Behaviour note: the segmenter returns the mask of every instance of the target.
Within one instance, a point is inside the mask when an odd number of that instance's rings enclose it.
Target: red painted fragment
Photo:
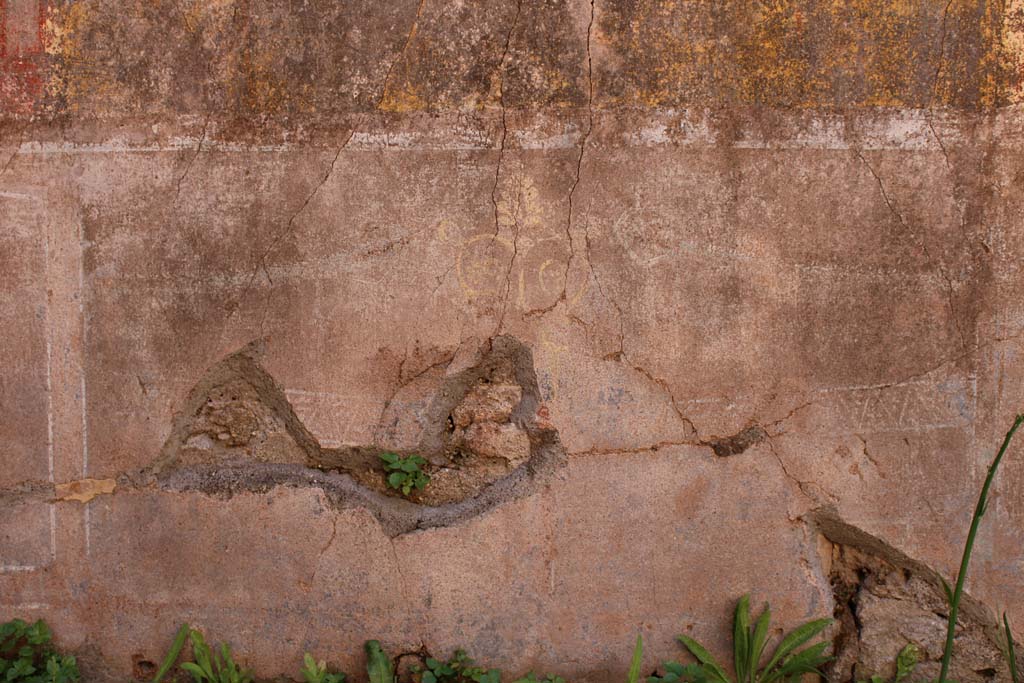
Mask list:
[[[44,26],[46,18],[46,0],[0,0],[0,114],[31,114],[37,102],[41,99],[45,82],[46,56],[44,48]]]

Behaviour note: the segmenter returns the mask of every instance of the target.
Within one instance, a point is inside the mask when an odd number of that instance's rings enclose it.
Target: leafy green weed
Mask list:
[[[729,677],[728,673],[699,642],[683,634],[678,638],[697,660],[697,664],[684,665],[675,663],[666,663],[666,676],[648,678],[649,683],[788,683],[798,681],[806,674],[822,675],[819,668],[830,659],[823,654],[830,644],[827,640],[818,642],[803,649],[797,650],[832,624],[832,619],[821,619],[808,622],[793,630],[782,639],[764,666],[760,664],[765,655],[770,627],[770,610],[767,604],[755,624],[751,625],[749,596],[744,596],[738,603],[734,618],[733,646],[735,679]]]
[[[52,634],[48,626],[41,619],[31,624],[19,619],[15,619],[0,625],[0,679],[6,683],[72,683],[79,680],[80,676],[75,657],[56,653],[51,646]]]
[[[425,459],[417,455],[402,456],[391,452],[386,452],[379,455],[385,464],[385,469],[388,473],[387,482],[392,489],[401,490],[403,495],[408,496],[413,489],[423,490],[430,481],[430,477],[421,469],[426,463]]]

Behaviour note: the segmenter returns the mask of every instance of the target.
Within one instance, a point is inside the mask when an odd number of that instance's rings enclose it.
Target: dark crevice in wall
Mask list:
[[[769,436],[765,429],[759,425],[755,425],[746,428],[734,435],[727,437],[709,439],[701,442],[703,446],[709,446],[717,457],[726,457],[741,454],[749,448],[762,442]]]
[[[835,605],[834,659],[827,670],[829,681],[860,681],[877,674],[890,679],[894,673],[896,656],[905,645],[914,643],[922,657],[913,680],[931,680],[937,677],[944,646],[948,608],[939,573],[874,536],[840,519],[833,509],[822,509],[811,514],[810,522],[831,544],[831,556],[826,559]],[[961,606],[951,672],[952,679],[965,683],[983,683],[1010,679],[1000,647],[1001,637],[996,616],[985,604],[965,594]]]
[[[542,418],[539,389],[530,350],[511,336],[498,336],[453,369],[456,355],[409,378],[385,405],[375,443],[347,445],[331,448],[322,446],[298,416],[279,385],[260,365],[261,343],[253,343],[213,366],[191,392],[156,462],[128,478],[133,486],[152,486],[175,491],[193,490],[226,497],[241,492],[264,492],[278,486],[319,487],[337,508],[364,507],[373,513],[390,536],[418,529],[448,525],[532,492],[566,460],[557,431]],[[387,487],[380,453],[391,451],[419,454],[427,460],[432,483],[406,500]],[[404,389],[419,391],[415,401],[396,400]]]

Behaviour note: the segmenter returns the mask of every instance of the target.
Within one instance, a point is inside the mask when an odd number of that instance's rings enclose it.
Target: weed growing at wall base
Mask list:
[[[221,644],[219,653],[212,650],[206,643],[201,633],[196,630],[191,630],[190,635],[195,661],[182,664],[182,669],[190,673],[196,683],[253,683],[254,675],[251,670],[241,669],[234,660],[230,647],[226,644]]]
[[[797,683],[808,675],[822,676],[821,666],[831,659],[826,654],[830,641],[811,642],[833,622],[830,618],[806,622],[782,637],[770,657],[766,656],[772,617],[767,604],[756,621],[752,622],[749,596],[741,597],[735,610],[733,636],[733,667],[735,674],[732,678],[705,647],[685,634],[678,637],[696,661],[691,663],[665,662],[663,675],[651,675],[646,683]],[[75,658],[56,653],[51,646],[51,630],[40,620],[31,625],[18,619],[0,625],[0,683],[76,683],[80,678]],[[192,661],[182,663],[178,669],[190,675],[194,683],[254,683],[253,671],[240,667],[227,643],[214,650],[207,645],[201,632],[185,624],[180,628],[152,683],[159,683],[173,671],[187,640],[192,644]],[[987,510],[989,489],[1016,431],[1024,422],[1024,415],[1018,415],[988,470],[971,522],[955,589],[945,585],[949,605],[948,634],[938,683],[946,683],[954,642],[954,630],[973,547],[981,519]],[[502,671],[478,666],[463,650],[457,650],[447,662],[426,656],[421,667],[412,667],[412,683],[501,683]],[[369,683],[398,683],[394,665],[378,640],[365,642]],[[425,486],[426,475],[419,469],[424,459],[387,454],[384,460],[396,474],[412,475],[391,486],[402,488],[401,484],[411,481],[403,493]],[[307,652],[301,672],[305,683],[346,683],[346,674],[328,671],[325,661],[318,662]],[[905,646],[897,658],[894,683],[908,681],[919,661],[919,652],[914,645]],[[1013,683],[1020,683],[1014,641],[1008,619],[1004,613],[1002,623],[1005,639],[1005,654]],[[626,683],[639,683],[643,640],[637,638]],[[511,683],[565,683],[564,679],[551,673],[542,679],[532,672]],[[874,676],[862,683],[889,683],[884,677]]]
[[[412,671],[414,675],[419,677],[419,683],[496,683],[500,678],[500,672],[495,669],[485,669],[475,665],[474,660],[467,655],[465,651],[460,649],[446,662],[429,657],[425,661],[425,667],[413,666]]]
[[[783,638],[766,664],[760,666],[765,654],[770,628],[770,608],[766,605],[756,623],[752,625],[748,595],[739,600],[734,617],[733,647],[735,679],[730,678],[724,669],[707,650],[695,640],[682,634],[678,638],[699,663],[684,665],[670,662],[665,664],[667,674],[661,677],[653,676],[648,679],[649,683],[786,683],[798,681],[806,674],[823,675],[819,668],[830,659],[823,654],[831,644],[828,640],[819,642],[802,650],[798,649],[819,634],[832,623],[832,619],[821,619],[808,622],[793,630]]]
[[[0,680],[9,683],[71,683],[79,680],[80,676],[76,661],[73,656],[60,655],[53,650],[51,645],[52,635],[47,625],[40,620],[30,624],[19,619],[0,624]]]
[[[347,676],[343,673],[336,673],[328,672],[325,661],[318,662],[307,652],[304,656],[304,666],[300,673],[302,674],[304,683],[345,683]]]
[[[187,636],[192,642],[195,661],[181,663],[180,670],[190,673],[195,683],[253,683],[252,672],[242,670],[235,662],[229,648],[222,646],[220,655],[212,654],[201,633],[186,624],[180,628],[173,644],[152,682],[160,683],[173,668],[182,651]],[[501,683],[502,673],[499,669],[479,667],[463,649],[455,652],[449,660],[443,661],[428,656],[423,659],[424,666],[411,667],[412,683]],[[378,640],[369,640],[365,644],[367,678],[370,683],[398,683],[393,662]],[[311,654],[305,653],[303,660],[303,667],[300,671],[305,683],[344,683],[348,679],[344,673],[329,672],[324,661],[317,662]],[[626,683],[639,683],[642,642],[638,636]],[[531,672],[511,683],[567,683],[562,677],[552,674],[539,678]],[[49,679],[40,679],[40,683],[49,683]]]
[[[159,683],[171,671],[183,648],[186,638],[192,643],[193,657],[194,661],[182,663],[180,668],[190,674],[194,683],[253,683],[255,674],[250,670],[241,668],[235,661],[230,648],[227,644],[221,644],[219,652],[213,650],[207,645],[201,632],[185,624],[179,630],[171,648],[153,679],[153,683]]]

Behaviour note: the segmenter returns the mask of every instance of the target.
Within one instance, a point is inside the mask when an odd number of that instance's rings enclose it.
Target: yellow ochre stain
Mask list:
[[[86,503],[98,496],[112,494],[116,488],[116,481],[112,479],[92,479],[88,478],[55,485],[55,501],[70,501]]]
[[[601,7],[592,30],[597,106],[623,104],[650,107],[741,105],[797,107],[994,107],[1024,100],[1021,83],[1024,54],[1024,0],[978,0],[637,0]],[[297,80],[288,59],[300,36],[278,31],[267,17],[252,16],[244,30],[255,32],[256,40],[240,41],[235,0],[125,0],[116,11],[98,0],[50,5],[44,27],[45,48],[50,59],[45,98],[62,111],[125,115],[161,105],[156,93],[173,98],[180,75],[155,67],[137,78],[121,67],[117,44],[134,27],[164,17],[168,40],[192,35],[214,55],[202,91],[226,95],[225,107],[245,115],[312,112],[326,103],[320,82]],[[446,32],[461,30],[457,26],[441,25],[425,30],[422,1],[377,102],[382,111],[402,113],[452,107],[479,107],[495,104],[501,92],[490,76],[483,91],[466,94],[450,87],[450,80],[470,71],[478,55],[453,59],[444,49]],[[566,46],[513,50],[515,68],[495,67],[494,73],[515,74],[517,104],[570,105],[588,64],[557,66],[542,49],[570,49]]]
[[[603,30],[614,50],[626,57],[619,75],[628,83],[619,100],[636,100],[647,106],[670,106],[698,101],[798,107],[859,106],[996,106],[1005,102],[1011,74],[1018,73],[1023,40],[1020,23],[1008,41],[998,0],[979,3],[967,0],[943,0],[834,0],[825,3],[808,0],[767,0],[757,3],[729,0],[713,3],[694,0],[640,0],[630,9],[622,9]],[[980,57],[974,54],[977,45],[983,46]]]

